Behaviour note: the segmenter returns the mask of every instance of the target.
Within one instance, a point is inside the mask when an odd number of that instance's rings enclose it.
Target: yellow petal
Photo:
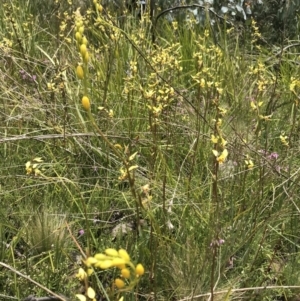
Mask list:
[[[119,254],[117,250],[112,248],[109,248],[105,250],[105,253],[109,256],[115,257],[119,256]]]
[[[81,301],[86,301],[86,297],[84,295],[80,294],[76,294],[76,297]]]
[[[114,258],[112,261],[112,266],[117,266],[115,267],[123,266],[125,266],[123,265],[127,262],[122,258]]]
[[[94,299],[96,295],[96,294],[93,288],[92,287],[88,287],[87,291],[87,295],[90,299]]]
[[[136,152],[129,157],[129,161],[132,161],[134,159],[138,152]]]
[[[94,256],[94,258],[98,260],[103,260],[107,259],[107,256],[105,254],[99,253]]]
[[[98,261],[96,258],[92,257],[88,257],[84,262],[87,267],[91,267],[90,266],[97,263]]]
[[[218,151],[214,150],[212,150],[213,153],[216,158],[219,154]]]
[[[251,101],[251,105],[250,103],[252,109],[256,109],[256,106],[253,101]]]
[[[32,160],[39,163],[43,162],[42,158],[41,157],[37,157]]]
[[[99,261],[95,266],[100,268],[103,269],[107,269],[113,266],[112,263],[112,261],[110,260],[107,260],[103,261]]]
[[[120,257],[127,261],[130,261],[130,257],[126,250],[122,249],[121,248],[118,252]]]
[[[218,143],[218,139],[219,137],[212,134],[211,137],[211,141],[214,143]]]
[[[130,166],[128,170],[131,171],[138,168],[138,165],[133,165],[135,166]]]

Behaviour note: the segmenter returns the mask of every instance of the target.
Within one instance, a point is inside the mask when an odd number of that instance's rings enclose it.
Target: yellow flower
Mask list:
[[[42,163],[43,161],[44,160],[40,157],[37,157],[32,160],[35,162]]]
[[[206,84],[206,83],[205,79],[201,78],[200,83],[200,87],[204,88]]]
[[[32,172],[31,161],[28,161],[25,166],[26,170],[27,175],[28,174],[31,174]]]
[[[227,141],[222,137],[221,138],[221,143],[222,147],[225,147],[227,145]]]
[[[246,164],[248,169],[252,169],[254,166],[254,164],[252,160],[245,160],[245,164]]]
[[[215,155],[216,159],[219,163],[219,164],[223,164],[225,161],[228,155],[228,153],[227,149],[224,149],[222,153],[220,155],[218,151],[214,150],[212,150],[213,154]]]
[[[211,136],[211,140],[214,144],[218,143],[218,141],[219,137],[212,134]]]
[[[77,278],[81,281],[85,280],[87,277],[87,275],[85,271],[81,268],[79,268],[79,270],[77,274],[76,275]]]
[[[280,139],[283,145],[288,146],[289,146],[289,144],[287,140],[288,138],[286,135],[285,137],[283,133],[281,136],[280,134]]]

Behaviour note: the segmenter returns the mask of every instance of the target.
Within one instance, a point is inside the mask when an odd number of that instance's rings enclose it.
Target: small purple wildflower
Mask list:
[[[83,229],[80,229],[78,232],[78,237],[82,237],[80,236],[84,235],[84,233],[85,233]]]
[[[221,245],[225,243],[225,240],[223,239],[219,239],[218,243],[220,244],[218,245]]]
[[[25,73],[25,69],[24,71],[23,69],[19,71],[20,74],[23,80],[26,80],[27,76],[26,71]]]
[[[269,156],[268,154],[268,159],[275,160],[279,157],[278,153],[274,152],[272,152]]]
[[[20,69],[22,70],[19,70],[20,76],[21,76],[23,80],[27,80],[27,79],[31,81],[36,81],[37,77],[36,75],[31,75],[27,73],[24,69]]]

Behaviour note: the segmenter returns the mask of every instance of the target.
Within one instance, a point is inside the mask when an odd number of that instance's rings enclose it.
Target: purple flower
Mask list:
[[[78,237],[82,237],[80,236],[84,235],[84,233],[85,233],[83,229],[80,229],[78,232]]]
[[[223,239],[219,239],[218,243],[220,244],[218,245],[221,245],[225,243],[225,240]]]
[[[272,160],[276,160],[279,156],[278,153],[274,152],[272,152],[267,158]]]
[[[29,79],[31,81],[36,81],[37,77],[36,75],[31,75],[27,73],[24,69],[20,69],[22,70],[19,70],[20,76],[21,76],[23,80],[25,80]]]
[[[23,80],[25,80],[27,77],[27,73],[26,75],[25,69],[24,71],[23,69],[19,71],[20,74]]]

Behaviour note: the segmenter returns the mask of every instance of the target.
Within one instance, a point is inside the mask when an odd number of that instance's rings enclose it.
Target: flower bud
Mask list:
[[[109,256],[116,257],[120,256],[119,255],[118,251],[112,248],[109,248],[105,250],[105,253]]]
[[[116,279],[115,280],[115,284],[118,289],[120,289],[124,288],[125,284],[125,283],[122,279],[118,278]]]
[[[100,13],[102,13],[103,10],[103,6],[101,4],[97,4],[97,8]]]
[[[78,28],[78,32],[82,34],[83,34],[84,30],[84,27],[82,26]]]
[[[82,80],[84,77],[84,71],[81,65],[78,65],[76,69],[76,74],[78,78],[78,79]]]
[[[89,59],[90,55],[89,57],[89,52],[86,52],[84,58],[83,56],[83,61],[86,65],[88,63]]]
[[[123,268],[121,271],[122,278],[123,276],[125,279],[129,279],[130,277],[130,270],[127,268]]]
[[[136,269],[136,273],[138,276],[142,276],[144,273],[144,268],[142,264],[137,264],[136,268],[135,271]]]
[[[80,32],[77,32],[76,31],[75,36],[77,43],[81,43],[82,39],[82,36]]]
[[[88,41],[86,37],[85,36],[82,38],[82,42],[80,43],[87,45],[88,43]]]
[[[122,249],[119,249],[118,253],[120,257],[126,260],[126,261],[130,261],[130,257],[126,250]]]
[[[82,105],[85,110],[88,111],[90,110],[90,101],[88,97],[87,96],[83,96],[82,99]]]
[[[82,58],[84,58],[87,52],[87,46],[85,44],[81,44],[80,47],[80,51]]]

